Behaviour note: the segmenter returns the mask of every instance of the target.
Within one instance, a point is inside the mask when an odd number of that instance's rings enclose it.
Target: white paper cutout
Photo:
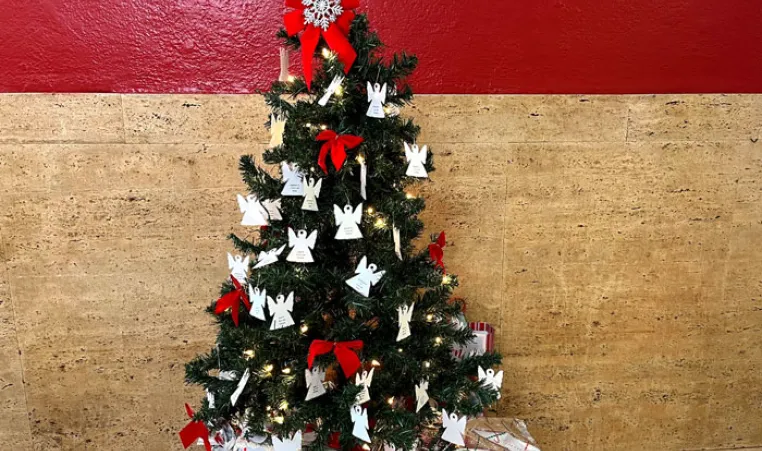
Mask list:
[[[376,285],[385,273],[385,271],[377,271],[377,266],[374,264],[367,265],[367,256],[364,256],[359,263],[355,271],[356,275],[346,281],[347,284],[359,293],[368,298],[371,285]]]
[[[326,375],[326,371],[316,366],[311,370],[305,368],[305,377],[308,390],[305,402],[318,397],[326,393],[326,390],[323,384]]]
[[[300,197],[304,195],[304,191],[302,181],[304,178],[304,172],[299,169],[298,164],[290,165],[285,161],[281,163],[282,176],[282,180],[285,184],[281,194],[284,196]]]
[[[305,178],[303,181],[303,190],[305,199],[304,200],[301,209],[311,211],[319,211],[317,201],[319,197],[322,184],[322,178],[318,179],[317,184],[313,178],[309,178],[309,183]]]
[[[370,104],[367,114],[368,117],[378,118],[382,119],[385,118],[384,105],[383,105],[386,101],[387,86],[386,82],[382,87],[378,82],[371,86],[370,80],[367,83],[368,101]]]
[[[396,451],[397,449],[395,445],[391,443],[384,443],[383,450],[384,451]]]
[[[224,381],[234,381],[238,379],[237,372],[235,371],[220,371],[218,375],[218,379]]]
[[[484,385],[491,387],[497,391],[497,399],[501,399],[501,389],[504,375],[502,370],[496,373],[492,368],[485,370],[480,366],[478,368],[478,377],[480,382]]]
[[[310,249],[314,249],[316,242],[317,234],[317,230],[314,230],[308,237],[306,230],[299,230],[296,234],[291,227],[288,229],[289,243],[289,247],[293,248],[287,257],[287,261],[302,263],[312,263],[314,260]]]
[[[406,141],[404,144],[406,159],[408,166],[406,174],[408,176],[420,178],[428,178],[428,174],[424,166],[427,160],[427,154],[428,150],[427,145],[424,145],[422,149],[419,149],[418,145],[414,143],[411,147]]]
[[[429,396],[427,392],[429,385],[428,380],[422,380],[419,384],[415,386],[416,404],[416,412],[419,412],[429,401]]]
[[[398,259],[402,261],[403,259],[402,253],[401,250],[401,244],[400,229],[393,225],[393,236],[395,248],[395,254],[397,255]]]
[[[359,372],[355,374],[355,385],[362,385],[362,390],[358,394],[356,398],[355,403],[359,405],[370,401],[371,399],[369,392],[369,388],[371,384],[374,372],[374,368],[371,368],[370,372],[364,370],[361,376]]]
[[[271,114],[271,125],[270,129],[271,135],[271,139],[269,145],[270,148],[274,148],[283,144],[283,137],[286,121],[286,119],[282,116]]]
[[[269,225],[268,219],[269,213],[259,201],[257,196],[250,194],[245,198],[238,193],[237,198],[240,210],[244,215],[241,222],[241,225],[248,226],[265,226]]]
[[[277,199],[275,200],[266,200],[262,202],[262,204],[269,216],[270,221],[280,221],[283,219],[281,214],[281,210],[282,206],[281,203],[281,199]]]
[[[361,195],[365,201],[367,198],[367,166],[364,159],[360,159],[361,171],[360,177],[361,183]]]
[[[228,265],[231,272],[230,273],[239,283],[243,284],[247,283],[247,280],[249,268],[249,260],[250,262],[248,255],[245,259],[239,255],[234,256],[228,252]]]
[[[214,394],[207,389],[206,390],[206,397],[208,402],[208,406],[211,410],[215,408],[215,399]]]
[[[248,367],[243,374],[239,382],[238,386],[230,398],[232,407],[233,405],[234,407],[236,403],[244,389],[248,381],[250,376],[250,372]]]
[[[354,405],[350,410],[351,421],[354,423],[353,432],[354,436],[368,443],[371,442],[368,432],[368,425],[367,410],[358,405]]]
[[[280,48],[280,65],[279,82],[287,82],[289,79],[289,50],[286,48]]]
[[[326,106],[332,95],[334,94],[345,78],[343,75],[340,74],[335,76],[327,89],[325,93],[317,103],[321,106]]]
[[[278,295],[274,301],[272,297],[267,296],[268,302],[268,309],[273,318],[271,323],[270,330],[277,330],[292,326],[295,324],[291,314],[294,304],[294,293],[290,292],[287,298],[282,294]]]
[[[273,451],[299,451],[302,446],[302,431],[297,431],[289,440],[288,438],[282,439],[274,435],[272,437]]]
[[[467,420],[466,416],[459,418],[455,413],[451,413],[448,417],[447,411],[442,408],[442,417],[444,432],[441,438],[446,441],[460,446],[464,446],[464,436]]]
[[[257,263],[253,268],[258,269],[263,267],[278,262],[278,256],[282,254],[286,246],[285,244],[279,248],[260,252]]]
[[[266,289],[260,291],[259,287],[253,287],[249,284],[248,290],[248,294],[251,305],[251,308],[249,312],[250,316],[258,319],[264,321],[266,320],[265,312],[266,296]]]
[[[399,331],[396,340],[398,342],[403,340],[411,336],[410,323],[411,322],[415,304],[414,302],[409,306],[405,305],[403,306],[399,306],[397,310],[398,312]]]
[[[334,210],[335,220],[338,227],[335,238],[339,240],[361,239],[363,236],[359,226],[362,220],[362,213],[363,205],[361,202],[353,212],[351,205],[346,205],[343,211],[336,205],[334,203]]]

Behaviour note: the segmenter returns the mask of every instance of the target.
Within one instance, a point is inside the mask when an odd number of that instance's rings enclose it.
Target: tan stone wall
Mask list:
[[[412,110],[436,154],[438,170],[423,191],[429,206],[424,218],[431,233],[446,228],[451,244],[446,250],[447,267],[460,274],[471,318],[495,324],[507,378],[499,413],[526,418],[544,450],[724,449],[762,445],[762,147],[762,97],[746,95],[666,96],[421,96]],[[227,233],[240,230],[234,195],[242,189],[236,162],[241,153],[258,153],[267,139],[265,109],[257,96],[2,95],[0,105],[0,450],[179,450],[176,432],[184,423],[183,401],[199,402],[200,390],[183,386],[183,363],[213,345],[215,331],[204,311],[226,273]]]

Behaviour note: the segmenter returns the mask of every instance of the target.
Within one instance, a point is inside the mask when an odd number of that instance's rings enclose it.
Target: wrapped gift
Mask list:
[[[467,356],[480,355],[494,351],[494,336],[495,338],[494,328],[486,322],[471,322],[467,324],[476,336],[465,345],[457,345],[453,347],[452,352],[453,356],[459,360]]]
[[[534,439],[528,431],[524,422],[518,419],[502,418],[487,418],[485,417],[472,420],[468,422],[465,439],[466,448],[470,450],[511,451],[540,451],[539,447]]]

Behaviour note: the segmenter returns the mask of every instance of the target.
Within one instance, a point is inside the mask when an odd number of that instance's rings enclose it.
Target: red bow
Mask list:
[[[311,370],[315,357],[325,354],[333,351],[338,361],[341,366],[346,377],[349,378],[359,370],[361,366],[361,361],[355,353],[363,348],[363,342],[360,340],[341,342],[334,342],[316,339],[310,345],[308,356],[308,365]]]
[[[316,141],[325,141],[321,147],[318,159],[318,165],[323,169],[326,174],[328,173],[326,158],[329,152],[331,153],[331,159],[336,169],[340,171],[346,159],[346,149],[351,149],[356,147],[364,141],[362,137],[351,135],[340,135],[331,130],[325,130],[316,136]]]
[[[185,449],[195,443],[197,439],[202,439],[207,451],[212,451],[211,444],[209,440],[209,431],[206,425],[200,421],[193,421],[194,413],[191,407],[187,403],[185,404],[187,415],[191,418],[191,422],[182,429],[179,433],[182,443]]]
[[[446,246],[445,233],[446,232],[442,231],[436,241],[430,244],[429,245],[430,258],[435,262],[435,267],[441,267],[444,272],[445,268],[443,261],[444,254],[443,249]]]
[[[247,294],[241,285],[235,278],[231,276],[231,279],[236,289],[226,294],[216,301],[215,314],[219,315],[221,313],[230,308],[232,309],[232,317],[235,325],[238,326],[239,322],[239,314],[240,302],[242,301],[249,311],[251,307]]]
[[[285,0],[285,6],[295,9],[285,14],[284,19],[286,31],[290,37],[294,36],[304,30],[300,38],[302,50],[302,61],[308,90],[311,86],[312,72],[312,59],[320,38],[321,34],[330,48],[336,52],[338,58],[344,65],[344,71],[348,74],[357,55],[347,38],[351,23],[355,17],[354,9],[359,7],[359,0],[340,0],[343,11],[327,28],[319,28],[312,23],[308,23],[305,18],[305,10],[314,8],[314,6],[305,6],[301,0]]]

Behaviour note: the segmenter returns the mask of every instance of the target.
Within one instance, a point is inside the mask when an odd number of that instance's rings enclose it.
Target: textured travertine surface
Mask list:
[[[405,113],[415,116],[438,159],[432,182],[418,189],[429,201],[424,217],[429,232],[448,231],[447,267],[460,275],[470,318],[494,323],[507,374],[499,414],[525,418],[544,450],[688,450],[751,449],[762,444],[762,141],[762,95],[666,95],[654,96],[423,96]],[[180,450],[176,433],[185,423],[183,402],[197,403],[203,394],[196,388],[183,386],[184,362],[213,346],[215,331],[205,311],[226,274],[227,233],[242,231],[234,197],[243,187],[236,168],[239,154],[259,154],[269,138],[265,126],[267,111],[257,96],[3,95],[0,102],[0,449],[79,450]]]

